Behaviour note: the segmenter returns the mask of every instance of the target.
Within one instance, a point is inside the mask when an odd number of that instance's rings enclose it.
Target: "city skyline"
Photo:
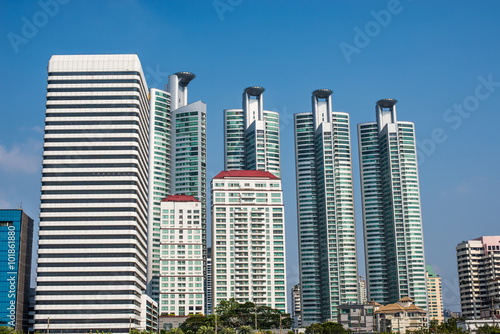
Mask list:
[[[38,222],[41,152],[47,62],[52,54],[111,53],[138,53],[143,63],[148,86],[162,89],[170,73],[185,69],[197,73],[195,100],[201,99],[208,104],[208,180],[223,168],[221,156],[223,144],[222,110],[239,105],[242,88],[257,84],[266,87],[266,109],[280,112],[283,184],[288,237],[296,240],[295,194],[292,136],[292,114],[309,110],[309,95],[318,87],[333,88],[335,109],[351,114],[351,137],[355,140],[354,125],[372,120],[374,102],[388,96],[400,99],[400,118],[415,122],[418,133],[423,218],[427,260],[443,278],[443,295],[446,308],[457,309],[458,280],[454,263],[456,243],[483,235],[493,235],[495,196],[499,180],[496,171],[495,142],[492,138],[498,118],[498,68],[495,61],[498,50],[496,31],[498,24],[490,6],[460,2],[454,5],[401,2],[400,10],[363,48],[355,45],[356,27],[364,30],[366,24],[375,20],[369,12],[387,10],[387,2],[351,5],[339,3],[316,5],[278,3],[253,5],[245,2],[220,15],[210,2],[198,5],[137,3],[132,1],[113,9],[117,19],[109,18],[110,4],[97,4],[91,9],[76,1],[61,4],[45,25],[27,37],[23,36],[23,18],[32,23],[33,15],[43,10],[38,3],[20,2],[4,4],[2,34],[14,33],[26,39],[14,49],[8,37],[2,39],[2,61],[8,80],[2,83],[5,106],[4,120],[1,124],[0,151],[1,157],[0,208],[15,208],[21,201],[26,212]],[[289,284],[298,283],[297,248],[292,244],[288,249]],[[354,188],[358,240],[361,236],[360,195],[356,159],[354,163]],[[266,53],[257,56],[253,45],[240,36],[259,36]],[[351,55],[348,64],[339,46],[343,42],[355,46],[359,52]],[[73,25],[82,14],[95,24]],[[362,243],[358,241],[358,262],[363,264]],[[164,32],[170,34],[170,43],[158,43]],[[175,44],[186,52],[168,53]],[[291,38],[285,32],[292,27],[299,31]],[[467,106],[460,114],[454,104]],[[310,52],[322,45],[324,52]],[[353,155],[357,157],[357,148],[353,146]],[[466,17],[468,25],[461,24]]]

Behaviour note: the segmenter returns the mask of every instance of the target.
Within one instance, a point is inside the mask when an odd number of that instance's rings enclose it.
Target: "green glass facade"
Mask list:
[[[294,114],[295,134],[299,252],[301,284],[302,320],[303,325],[331,320],[335,321],[337,317],[337,307],[342,304],[358,302],[356,246],[352,169],[349,129],[349,114],[331,111],[331,100],[328,95],[325,102],[321,96],[316,102],[319,112]]]
[[[358,130],[363,210],[363,219],[365,242],[366,271],[368,286],[368,298],[382,304],[393,303],[406,296],[412,298],[417,306],[427,309],[427,291],[425,273],[425,264],[417,162],[414,124],[409,122],[396,122],[395,100],[379,100],[377,107],[378,122],[358,124]]]

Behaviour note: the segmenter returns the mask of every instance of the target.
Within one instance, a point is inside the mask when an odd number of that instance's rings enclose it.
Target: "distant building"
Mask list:
[[[461,317],[461,312],[455,312],[448,309],[444,309],[443,312],[443,314],[445,321],[450,318],[457,318]]]
[[[491,310],[495,308],[495,315],[498,317],[500,313],[499,307],[500,303],[500,236],[484,236],[471,240],[462,242],[456,246],[458,272],[462,315],[470,319],[478,319],[492,316]]]
[[[373,333],[375,325],[374,308],[380,307],[381,305],[374,302],[369,304],[347,304],[339,306],[339,311],[337,321],[340,324],[346,329],[350,329],[354,333]]]
[[[160,278],[160,315],[182,316],[205,313],[204,307],[205,301],[204,291],[203,250],[203,227],[201,215],[202,211],[202,203],[192,196],[184,195],[172,195],[161,201],[161,240],[160,244],[161,254],[160,259],[161,263]]]
[[[442,292],[441,279],[434,271],[430,265],[427,265],[426,268],[427,281],[428,295],[428,304],[429,320],[435,320],[441,323],[444,321],[443,310]]]
[[[361,276],[358,276],[358,303],[361,304],[365,304],[367,301],[367,294],[365,277]]]
[[[375,307],[375,332],[395,332],[404,333],[421,329],[427,325],[427,312],[421,308],[413,304],[413,300],[408,297],[404,297],[396,303],[385,305],[386,306]]]
[[[206,266],[205,287],[205,308],[206,306],[205,313],[207,315],[211,315],[213,311],[212,310],[212,251],[211,247],[207,249]]]
[[[212,192],[211,200],[212,218],[212,265],[216,270],[212,271],[213,290],[214,294],[213,307],[217,306],[221,301],[235,298],[237,302],[243,303],[249,301],[255,302],[258,306],[267,306],[286,312],[287,299],[286,292],[285,229],[281,180],[270,172],[253,170],[234,170],[232,171],[222,171],[213,178],[211,186]]]
[[[0,326],[8,326],[13,327],[18,331],[28,332],[29,326],[29,302],[31,275],[32,249],[33,233],[33,220],[20,209],[14,210],[6,210],[0,209],[0,258],[0,297]]]
[[[291,316],[293,317],[294,323],[294,328],[298,328],[302,327],[301,320],[301,301],[300,294],[301,296],[300,288],[300,284],[296,284],[291,290],[292,294],[292,311]]]
[[[154,333],[158,332],[158,320],[159,322],[158,313],[158,306],[157,302],[147,295],[143,293],[142,298],[141,309],[141,328],[145,329],[148,333]]]

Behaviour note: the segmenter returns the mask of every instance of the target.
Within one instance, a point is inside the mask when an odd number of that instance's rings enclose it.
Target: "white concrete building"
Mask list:
[[[300,288],[300,284],[296,284],[292,289],[292,310],[291,315],[293,318],[294,322],[293,326],[295,327],[293,328],[298,328],[302,327],[301,320],[301,300],[300,295],[301,297]]]
[[[130,328],[140,328],[142,295],[146,288],[148,223],[147,219],[149,131],[149,105],[146,81],[137,55],[81,55],[54,56],[49,60],[42,177],[37,281],[34,330],[47,333],[50,319],[50,331],[60,333],[80,333],[94,331],[110,331],[114,333],[128,333]]]
[[[160,300],[159,307],[160,315],[182,316],[196,314],[204,314],[205,297],[204,293],[203,242],[202,206],[201,202],[192,196],[184,195],[172,195],[161,201],[161,241],[160,246],[161,252],[160,261]]]
[[[456,250],[461,303],[462,316],[475,320],[486,318],[491,318],[494,310],[495,317],[500,320],[500,236],[483,236],[472,240],[464,241],[457,245]]]
[[[359,304],[363,304],[367,303],[367,294],[365,277],[361,276],[358,276],[358,298],[359,298],[358,302]]]
[[[213,178],[211,185],[212,193],[211,199],[212,225],[212,256],[213,306],[217,307],[220,302],[234,297],[240,303],[250,301],[286,312],[287,301],[286,290],[286,276],[284,216],[284,210],[281,185],[281,180],[270,172],[258,171],[236,170],[238,171],[223,171]]]

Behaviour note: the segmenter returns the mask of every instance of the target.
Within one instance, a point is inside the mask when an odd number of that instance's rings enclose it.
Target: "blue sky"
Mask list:
[[[38,1],[2,1],[0,5],[0,60],[2,75],[0,90],[2,104],[0,126],[0,208],[16,207],[20,202],[27,213],[38,221],[41,161],[47,64],[51,54],[138,53],[150,87],[163,88],[169,74],[179,71],[192,71],[198,76],[190,85],[190,102],[200,99],[208,104],[208,176],[213,176],[223,168],[222,110],[228,108],[241,108],[241,93],[246,86],[259,85],[265,87],[264,108],[281,112],[282,165],[286,210],[288,275],[289,285],[298,282],[297,241],[293,131],[293,113],[311,111],[310,93],[317,88],[332,88],[334,110],[350,112],[356,199],[359,271],[364,274],[364,265],[356,124],[375,120],[375,101],[388,97],[398,99],[398,120],[415,121],[419,151],[421,191],[425,241],[426,260],[443,279],[445,308],[459,310],[455,247],[460,241],[500,233],[498,218],[500,141],[495,134],[500,120],[500,40],[499,1],[441,1],[259,1],[239,0],[117,1],[44,0]]]

